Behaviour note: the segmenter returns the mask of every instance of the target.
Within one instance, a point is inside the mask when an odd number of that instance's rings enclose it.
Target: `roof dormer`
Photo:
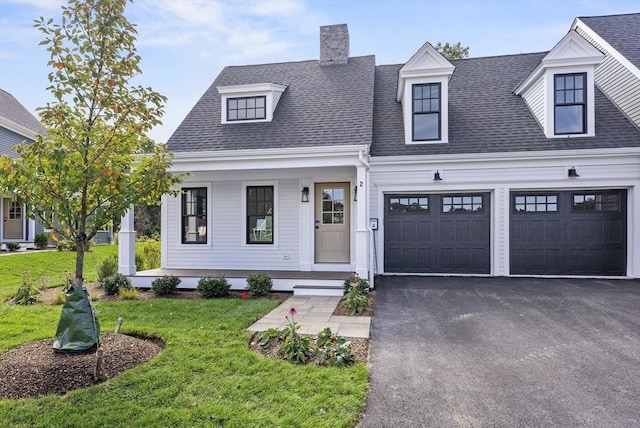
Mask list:
[[[455,68],[450,62],[429,43],[425,43],[399,71],[398,84],[396,99],[402,104],[406,144],[443,143],[448,142],[448,85]]]
[[[216,88],[221,96],[221,123],[225,124],[234,123],[244,123],[267,122],[272,121],[275,109],[283,92],[286,90],[287,86],[273,83],[261,83],[254,84],[227,86],[221,86]]]
[[[527,104],[542,127],[547,138],[563,138],[595,135],[595,122],[594,71],[596,66],[602,62],[604,55],[576,32],[572,30],[546,55],[536,69],[515,89],[514,93],[523,97]]]

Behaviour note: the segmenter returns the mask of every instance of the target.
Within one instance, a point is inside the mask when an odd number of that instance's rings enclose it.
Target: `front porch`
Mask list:
[[[173,275],[182,279],[178,289],[196,289],[200,278],[211,275],[224,275],[231,285],[231,290],[246,290],[246,280],[249,275],[264,271],[273,279],[273,291],[292,291],[297,295],[310,295],[343,296],[343,281],[350,276],[350,272],[324,271],[293,271],[271,270],[231,270],[209,269],[176,269],[160,268],[137,272],[129,277],[135,287],[142,288],[150,288],[153,281],[165,275]]]

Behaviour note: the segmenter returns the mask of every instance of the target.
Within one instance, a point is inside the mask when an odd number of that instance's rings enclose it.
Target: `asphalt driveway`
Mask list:
[[[548,427],[640,427],[640,281],[562,279],[417,277],[387,277],[376,282],[376,299],[371,338],[371,389],[361,427]]]

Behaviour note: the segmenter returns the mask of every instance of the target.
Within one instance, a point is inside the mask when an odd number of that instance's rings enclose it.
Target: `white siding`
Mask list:
[[[541,76],[534,85],[533,84],[527,92],[523,94],[523,98],[541,126],[543,130],[545,125],[544,103],[545,99],[544,94],[544,80]]]
[[[605,53],[605,60],[595,69],[595,81],[599,88],[634,122],[636,126],[640,127],[640,80],[635,76],[617,59],[601,45],[588,35],[585,32],[581,27],[575,28],[579,34],[599,49]]]

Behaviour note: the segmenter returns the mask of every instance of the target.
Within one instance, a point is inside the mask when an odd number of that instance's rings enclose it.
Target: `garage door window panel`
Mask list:
[[[442,196],[442,213],[465,212],[478,212],[483,210],[483,203],[481,195],[458,195],[454,196]]]
[[[514,197],[514,212],[558,212],[558,195],[520,195]]]
[[[619,193],[603,193],[601,194],[573,194],[573,211],[604,211],[619,212]]]

